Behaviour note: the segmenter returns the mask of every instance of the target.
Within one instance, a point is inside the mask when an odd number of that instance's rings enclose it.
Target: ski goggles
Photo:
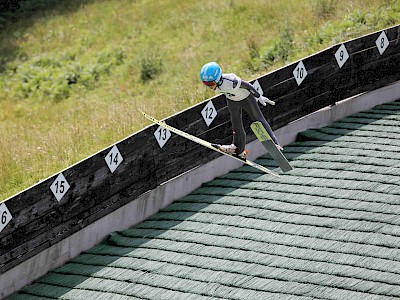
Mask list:
[[[216,83],[213,81],[202,81],[203,84],[207,86],[214,86]]]

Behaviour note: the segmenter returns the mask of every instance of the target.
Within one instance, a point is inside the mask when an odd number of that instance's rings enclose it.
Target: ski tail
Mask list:
[[[256,136],[266,149],[271,156],[279,166],[282,170],[283,172],[287,172],[293,169],[293,168],[282,153],[277,147],[261,122],[257,121],[251,124],[251,128]]]

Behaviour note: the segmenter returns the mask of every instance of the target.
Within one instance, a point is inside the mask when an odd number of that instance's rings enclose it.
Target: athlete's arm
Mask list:
[[[256,89],[255,90],[254,86],[247,82],[243,80],[241,80],[241,84],[240,87],[248,90],[257,98],[261,97],[260,96],[260,95]]]

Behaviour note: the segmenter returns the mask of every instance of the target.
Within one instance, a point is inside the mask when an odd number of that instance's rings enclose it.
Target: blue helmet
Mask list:
[[[222,74],[222,70],[218,64],[214,62],[209,62],[203,66],[200,72],[200,77],[201,81],[206,82],[213,82],[217,83],[221,80]]]

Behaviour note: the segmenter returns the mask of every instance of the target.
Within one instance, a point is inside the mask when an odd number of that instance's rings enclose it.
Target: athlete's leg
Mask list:
[[[249,95],[246,99],[242,100],[243,104],[243,108],[249,113],[253,121],[259,121],[261,122],[276,145],[280,145],[278,140],[269,124],[266,120],[261,111],[256,99],[253,95]]]
[[[232,125],[233,133],[233,143],[237,148],[237,152],[238,154],[242,153],[245,149],[246,138],[246,134],[243,126],[242,113],[241,101],[234,101],[227,99],[227,104],[230,115]]]

